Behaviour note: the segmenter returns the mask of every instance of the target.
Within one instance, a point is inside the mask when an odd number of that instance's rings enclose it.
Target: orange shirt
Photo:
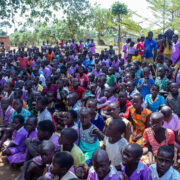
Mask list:
[[[52,61],[55,56],[53,52],[51,54],[47,53],[45,54],[47,55],[45,55],[48,60],[51,61]]]

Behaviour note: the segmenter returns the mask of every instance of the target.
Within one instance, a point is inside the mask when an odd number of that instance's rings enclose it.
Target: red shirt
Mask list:
[[[69,90],[70,92],[73,91],[77,93],[80,100],[82,96],[85,91],[86,90],[82,87],[80,87],[77,89],[70,88]]]
[[[125,105],[126,109],[126,110],[125,114],[124,112],[122,116],[127,119],[128,119],[129,115],[129,108],[127,107],[129,107],[133,104],[128,100],[127,100]],[[118,101],[118,104],[120,108],[120,101]]]
[[[138,42],[136,48],[138,51],[139,49],[139,55],[143,55],[144,53],[144,43],[142,42]]]
[[[18,57],[18,60],[22,69],[28,65],[28,59],[25,57],[21,58],[23,57]]]
[[[84,86],[89,84],[89,78],[88,77],[84,72],[83,76],[80,77],[79,73],[77,76],[77,77],[79,81],[81,87],[82,85],[84,88]]]

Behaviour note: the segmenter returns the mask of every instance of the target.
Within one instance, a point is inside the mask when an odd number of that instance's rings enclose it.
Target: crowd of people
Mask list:
[[[180,43],[176,34],[169,29],[163,34],[158,35],[157,39],[153,40],[153,33],[149,32],[147,37],[138,38],[136,43],[128,38],[121,54],[117,54],[111,45],[97,54],[95,41],[91,40],[75,42],[75,40],[57,43],[53,46],[43,42],[41,49],[35,47],[21,49],[0,53],[0,151],[14,169],[20,167],[21,171],[16,180],[31,180],[35,179],[42,180],[73,180],[77,179],[100,180],[180,180],[178,169],[180,164],[180,94],[179,90],[180,84]]]

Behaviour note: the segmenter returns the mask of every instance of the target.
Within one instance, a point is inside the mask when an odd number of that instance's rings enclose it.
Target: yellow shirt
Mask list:
[[[164,54],[169,55],[173,54],[172,53],[172,46],[169,50],[169,43],[167,39],[166,40],[166,47],[164,47]]]
[[[132,61],[133,63],[134,60],[138,60],[140,63],[141,61],[142,60],[140,55],[136,56],[132,56],[131,62]]]

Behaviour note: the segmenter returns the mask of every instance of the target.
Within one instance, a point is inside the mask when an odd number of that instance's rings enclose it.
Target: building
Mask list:
[[[4,37],[0,37],[0,52],[2,48],[5,48],[6,51],[9,51],[10,49],[10,41],[8,36]]]

